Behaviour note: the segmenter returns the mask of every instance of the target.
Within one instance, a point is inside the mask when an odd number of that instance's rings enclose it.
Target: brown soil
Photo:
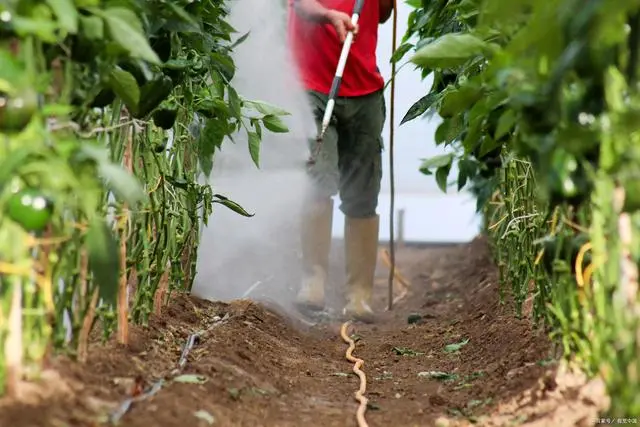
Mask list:
[[[214,303],[181,294],[145,327],[133,328],[130,347],[124,348],[112,343],[92,346],[87,364],[81,365],[62,357],[54,360],[38,384],[24,384],[19,400],[0,399],[0,427],[97,426],[107,422],[129,397],[165,378],[164,384],[153,395],[133,403],[120,419],[120,425],[136,427],[239,426],[309,426],[338,427],[355,426],[357,377],[351,374],[351,363],[345,359],[346,344],[338,337],[340,322],[311,326],[298,319],[283,320],[282,308],[245,301]],[[369,426],[435,426],[482,425],[579,426],[593,425],[599,407],[607,405],[600,383],[587,380],[551,360],[551,347],[544,332],[534,329],[528,320],[517,320],[509,304],[499,304],[497,275],[483,238],[469,244],[444,248],[398,250],[398,269],[412,281],[411,292],[390,312],[384,312],[387,274],[382,267],[376,290],[377,307],[383,314],[375,326],[355,325],[358,341],[355,355],[363,359],[370,405],[366,415]],[[201,338],[192,348],[180,373],[175,373],[187,337],[200,331]],[[408,324],[409,314],[420,314],[420,322]],[[462,342],[467,342],[455,352],[446,346]]]

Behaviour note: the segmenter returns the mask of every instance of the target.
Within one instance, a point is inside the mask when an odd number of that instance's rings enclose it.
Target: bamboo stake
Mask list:
[[[123,345],[128,345],[129,339],[129,330],[128,317],[129,311],[128,288],[127,261],[127,229],[129,212],[127,204],[123,203],[122,212],[120,219],[120,229],[121,233],[120,238],[120,276],[118,294],[117,338],[119,343]],[[132,171],[132,133],[129,129],[127,137],[127,144],[123,156],[123,163],[126,170],[131,173]]]
[[[6,390],[8,395],[13,397],[17,396],[19,384],[22,378],[23,368],[23,340],[22,331],[23,327],[22,316],[22,279],[14,276],[8,280],[12,287],[11,306],[8,321],[8,334],[5,343],[5,361],[7,369],[6,384]]]

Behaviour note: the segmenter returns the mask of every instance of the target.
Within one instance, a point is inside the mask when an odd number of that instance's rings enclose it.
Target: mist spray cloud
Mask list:
[[[290,129],[288,134],[272,134],[264,129],[261,151],[261,168],[257,169],[250,158],[244,130],[234,137],[235,144],[227,140],[214,158],[214,168],[210,181],[215,193],[225,194],[256,216],[247,219],[217,204],[208,226],[203,229],[198,256],[198,270],[193,291],[195,295],[208,299],[227,300],[246,296],[253,299],[268,297],[285,305],[292,299],[296,280],[299,276],[298,246],[299,213],[307,180],[303,166],[308,156],[307,139],[315,135],[315,127],[310,107],[307,103],[303,89],[299,83],[286,43],[286,10],[283,3],[272,0],[237,1],[232,3],[230,22],[238,32],[237,37],[250,31],[248,39],[236,48],[233,56],[237,69],[233,85],[244,98],[266,101],[292,113],[283,119]]]

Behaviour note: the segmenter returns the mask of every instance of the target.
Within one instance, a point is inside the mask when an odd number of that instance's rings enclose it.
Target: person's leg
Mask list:
[[[376,211],[382,176],[382,165],[381,154],[383,146],[382,133],[386,114],[383,95],[381,91],[367,96],[345,100],[344,115],[340,120],[338,149],[339,155],[341,211],[345,214],[345,247],[347,282],[346,286],[347,298],[344,314],[352,319],[368,322],[375,320],[371,305],[371,300],[378,250],[379,218]]]
[[[309,310],[323,310],[325,303],[325,288],[327,279],[333,215],[333,201],[331,197],[337,194],[339,186],[338,153],[337,144],[338,137],[334,121],[326,132],[314,164],[309,166],[307,171],[310,183],[305,196],[305,200],[302,211],[301,232],[301,240],[303,264],[303,280],[296,299],[297,306],[304,311]],[[308,95],[316,117],[316,124],[319,130],[327,99],[327,96],[311,91]],[[317,143],[314,139],[309,141],[309,149],[313,156],[316,152]]]

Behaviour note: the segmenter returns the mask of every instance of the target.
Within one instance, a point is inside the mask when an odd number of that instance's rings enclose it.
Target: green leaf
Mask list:
[[[41,114],[45,117],[49,116],[54,117],[59,117],[66,116],[70,115],[73,111],[74,107],[69,105],[50,103],[52,104],[46,104],[42,106]]]
[[[236,90],[233,87],[229,86],[227,87],[228,97],[228,102],[231,114],[237,118],[241,118],[242,114],[242,108],[241,104],[242,104],[241,100]]]
[[[411,7],[415,9],[421,8],[423,6],[422,1],[423,0],[406,0],[405,3]]]
[[[458,161],[459,174],[458,183],[458,191],[462,190],[468,178],[474,178],[477,172],[477,163],[471,159],[463,158]],[[461,184],[461,176],[464,176],[464,183]]]
[[[107,188],[114,193],[116,197],[134,206],[138,202],[145,199],[146,195],[138,179],[129,173],[119,165],[110,161],[108,152],[106,148],[86,143],[79,148],[77,155],[77,160],[81,161],[89,159],[95,162],[98,169],[98,173],[106,182]]]
[[[488,46],[484,41],[470,34],[454,33],[449,33],[422,47],[415,53],[411,60],[416,65],[427,68],[449,68],[458,66],[463,64],[468,60],[483,53]]]
[[[502,145],[496,141],[488,135],[486,135],[481,138],[481,142],[479,152],[479,158],[483,158],[489,153]]]
[[[482,97],[482,90],[479,86],[471,84],[463,85],[456,89],[450,90],[445,93],[442,99],[438,113],[443,117],[452,117],[463,112],[467,109]]]
[[[104,37],[104,20],[97,16],[89,16],[79,15],[80,31],[83,37],[89,40],[102,40]]]
[[[242,206],[235,202],[222,195],[218,194],[214,194],[213,196],[215,199],[211,202],[221,204],[226,207],[239,214],[246,217],[252,217],[256,214],[249,214]]]
[[[228,55],[220,53],[211,53],[211,59],[213,68],[218,71],[228,84],[233,78],[236,70],[234,62],[232,58]]]
[[[120,20],[126,22],[138,33],[142,35],[145,35],[144,27],[137,14],[136,14],[133,9],[122,7],[115,6],[104,10],[109,16],[118,18]]]
[[[0,188],[3,188],[12,179],[16,172],[23,164],[27,163],[29,157],[34,154],[30,144],[29,145],[21,146],[9,151],[3,157],[0,161]]]
[[[103,218],[97,217],[91,221],[86,237],[86,241],[88,256],[89,269],[93,275],[93,279],[99,288],[99,296],[106,304],[115,306],[117,301],[119,276],[120,276],[120,267],[118,245],[112,231]]]
[[[203,130],[202,130],[198,139],[198,157],[200,166],[204,174],[208,177],[211,173],[213,166],[213,156],[216,148],[220,148],[226,134],[224,124],[220,119],[211,119],[207,120]]]
[[[516,115],[514,111],[508,108],[499,118],[494,137],[497,140],[499,140],[511,133],[516,122]]]
[[[396,49],[396,50],[392,55],[390,61],[390,63],[395,63],[402,59],[406,54],[408,52],[414,47],[414,45],[410,43],[404,43]]]
[[[203,384],[207,382],[207,378],[203,376],[199,375],[189,374],[184,374],[179,376],[178,376],[173,379],[174,382],[190,384]]]
[[[433,92],[435,93],[430,93],[424,96],[414,103],[407,112],[399,124],[401,125],[418,117],[424,114],[439,98],[441,94]]]
[[[422,170],[426,169],[427,170],[435,169],[440,167],[449,166],[451,165],[454,156],[451,152],[447,154],[444,154],[425,159],[423,159],[420,168]]]
[[[462,169],[459,169],[457,184],[457,190],[458,192],[462,190],[466,184],[469,177],[468,172]]]
[[[447,192],[447,182],[451,167],[451,164],[446,166],[442,166],[437,169],[435,176],[436,182],[441,191],[445,193]]]
[[[64,29],[71,34],[76,34],[78,30],[78,13],[73,1],[74,0],[45,0],[56,16],[60,27]]]
[[[128,9],[117,7],[112,7],[96,13],[103,17],[108,28],[110,37],[121,47],[129,53],[131,57],[145,60],[153,64],[161,65],[161,62],[157,55],[149,45],[147,39],[144,34],[142,26],[139,19],[135,13]]]
[[[624,95],[627,91],[627,85],[624,77],[620,71],[611,65],[608,69],[605,75],[605,97],[608,107],[613,111],[622,111],[624,108]]]
[[[452,142],[461,136],[463,129],[464,129],[461,116],[454,116],[449,118],[445,118],[441,124],[437,127],[435,134],[435,141],[436,145],[446,145]]]
[[[231,50],[235,49],[236,47],[242,43],[249,37],[250,33],[250,31],[249,31],[243,35],[234,42],[230,47]]]
[[[138,179],[127,171],[120,165],[110,162],[104,162],[99,165],[99,173],[106,181],[107,187],[113,192],[116,197],[129,204],[133,205],[145,199],[146,195]]]
[[[11,22],[12,24],[12,28],[18,36],[25,37],[31,35],[35,36],[43,41],[53,44],[59,43],[58,36],[59,27],[54,21],[42,19],[33,19],[20,16],[14,16]]]
[[[140,90],[134,76],[130,73],[118,67],[114,67],[109,73],[109,85],[116,95],[121,98],[129,111],[135,111],[137,110],[140,97]]]
[[[262,119],[265,128],[275,133],[285,133],[289,132],[289,128],[286,125],[278,116],[272,115],[265,115]]]
[[[250,155],[255,165],[259,168],[261,139],[256,132],[247,131],[248,139],[248,146]]]
[[[3,67],[0,67],[0,91],[10,94],[13,94],[21,78],[24,79],[25,72],[24,65],[20,62],[7,50],[0,50],[0,63]]]
[[[173,2],[165,2],[175,15],[177,17],[186,24],[181,27],[181,32],[197,32],[201,31],[201,23],[196,20],[196,18],[187,12],[182,5],[178,5]]]
[[[252,108],[257,111],[265,115],[272,115],[281,116],[290,115],[290,113],[280,108],[263,101],[249,100],[244,99],[245,106]]]
[[[467,128],[466,133],[462,142],[465,154],[469,154],[473,152],[477,145],[483,133],[483,127],[484,117],[481,117],[471,120],[470,120]]]

